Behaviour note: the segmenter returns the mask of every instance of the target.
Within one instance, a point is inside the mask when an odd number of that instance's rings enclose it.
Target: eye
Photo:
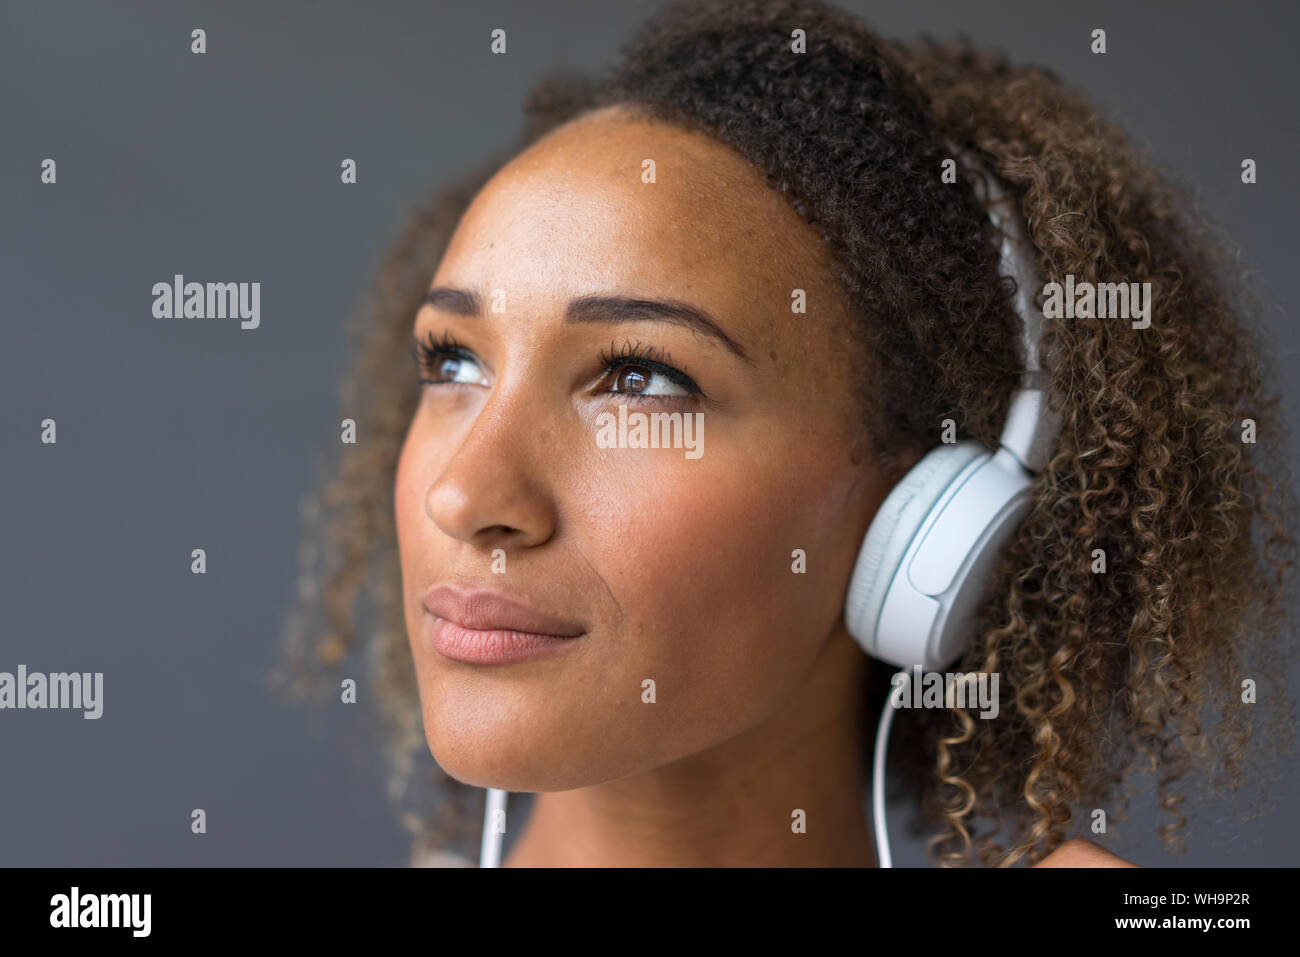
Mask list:
[[[481,371],[473,359],[454,355],[445,355],[436,361],[430,377],[433,382],[440,383],[451,382],[480,383],[483,378]]]
[[[436,385],[447,384],[487,384],[478,360],[470,351],[461,346],[447,332],[437,341],[430,332],[423,341],[417,339],[414,345],[414,353],[419,379],[422,384]]]
[[[621,366],[615,373],[614,386],[610,391],[620,393],[640,395],[689,396],[690,392],[682,386],[672,381],[664,374],[646,365],[628,363]]]
[[[685,373],[668,364],[668,357],[652,347],[643,347],[639,344],[626,343],[618,354],[602,353],[600,357],[609,386],[604,392],[651,400],[658,399],[673,399],[704,398],[703,390]],[[658,358],[648,358],[651,354]]]

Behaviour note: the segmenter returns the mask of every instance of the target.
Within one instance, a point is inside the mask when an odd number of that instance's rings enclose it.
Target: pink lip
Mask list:
[[[434,586],[425,595],[423,603],[426,610],[440,618],[445,618],[464,628],[474,630],[506,630],[558,637],[576,637],[584,633],[583,627],[511,599],[500,593],[483,590],[466,592],[447,586]]]
[[[435,618],[430,627],[432,642],[439,652],[453,659],[480,664],[513,662],[530,659],[567,645],[587,632],[582,626],[523,604],[496,592],[484,591],[464,592],[449,586],[435,586],[424,595],[423,606]]]

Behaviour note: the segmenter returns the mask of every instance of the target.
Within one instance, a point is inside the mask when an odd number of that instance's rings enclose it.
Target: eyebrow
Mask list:
[[[680,325],[719,342],[736,355],[747,362],[753,361],[741,345],[731,338],[706,311],[677,300],[660,300],[621,296],[589,295],[572,299],[566,308],[565,321],[573,323],[617,323],[637,321],[656,321]],[[482,298],[472,290],[440,286],[428,289],[421,303],[449,313],[471,317],[484,315]]]

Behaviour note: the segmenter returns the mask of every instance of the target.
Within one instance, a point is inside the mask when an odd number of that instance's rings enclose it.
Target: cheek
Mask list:
[[[610,643],[591,649],[618,657],[606,665],[604,674],[619,673],[629,683],[654,678],[659,699],[672,705],[656,716],[655,731],[678,753],[659,755],[665,760],[706,748],[759,722],[802,678],[840,618],[845,583],[857,548],[843,534],[853,521],[842,510],[855,480],[851,472],[829,470],[826,456],[810,451],[757,459],[719,447],[695,462],[650,461],[636,482],[627,482],[628,470],[620,468],[602,488],[600,512],[587,515],[584,554],[609,587],[622,615]],[[795,549],[805,552],[804,572],[796,572]]]
[[[434,582],[436,566],[437,529],[425,510],[425,497],[429,486],[427,464],[422,458],[418,434],[413,428],[399,455],[394,478],[394,516],[399,562],[403,608],[407,635],[413,655],[421,697],[426,693],[426,679],[433,652],[423,646],[423,630],[426,624],[420,588]]]
[[[394,479],[394,503],[396,531],[400,550],[402,541],[410,538],[415,528],[415,518],[421,511],[414,482],[416,471],[413,464],[413,456],[410,451],[413,447],[413,442],[409,434],[399,454]],[[403,551],[403,564],[405,564],[405,551]]]
[[[399,455],[394,480],[394,519],[403,585],[404,606],[410,622],[410,601],[405,585],[407,581],[419,580],[414,576],[417,546],[421,538],[421,520],[427,520],[422,507],[422,493],[416,486],[417,471],[411,452],[412,444],[409,437]]]
[[[428,495],[445,456],[444,443],[440,438],[434,424],[418,408],[398,454],[393,481],[393,501],[395,528],[402,572],[410,581],[430,583],[434,570],[435,550],[443,536],[428,512]],[[420,595],[413,596],[418,604]]]

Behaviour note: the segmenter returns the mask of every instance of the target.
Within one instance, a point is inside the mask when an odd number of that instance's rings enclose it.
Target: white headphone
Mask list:
[[[938,445],[927,452],[889,493],[873,518],[858,555],[846,595],[844,617],[848,631],[867,654],[903,669],[904,692],[914,666],[930,672],[958,660],[969,644],[975,617],[1001,551],[1032,507],[1030,484],[1048,461],[1061,421],[1047,403],[1048,378],[1038,365],[1037,350],[1043,319],[1035,300],[1042,286],[1035,267],[1036,255],[1014,203],[996,178],[972,156],[961,156],[974,176],[974,189],[1001,235],[1001,272],[1016,280],[1015,308],[1022,319],[1025,366],[1019,388],[1013,394],[997,451],[990,452],[976,439]],[[885,754],[894,711],[890,695],[877,728],[872,779],[873,820],[879,866],[892,867],[884,807]],[[508,792],[488,788],[479,867],[499,867],[502,834],[493,825],[498,810],[504,816]],[[963,151],[949,143],[954,156]]]

